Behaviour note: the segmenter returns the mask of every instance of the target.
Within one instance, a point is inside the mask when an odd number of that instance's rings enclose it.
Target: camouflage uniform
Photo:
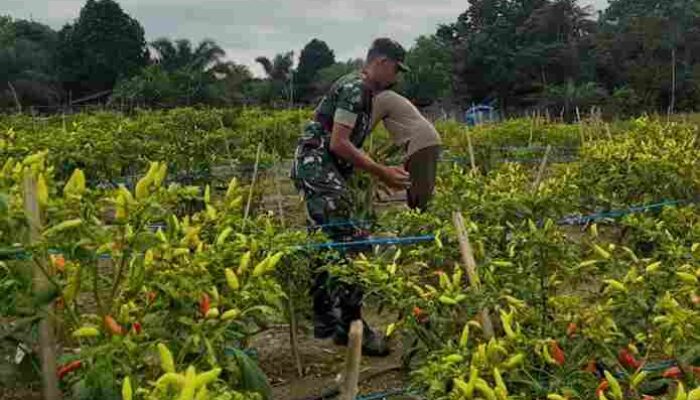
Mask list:
[[[352,221],[353,205],[347,182],[353,171],[353,166],[330,152],[330,141],[333,124],[337,121],[349,126],[354,126],[350,139],[353,145],[360,148],[371,129],[371,93],[364,85],[360,73],[355,72],[338,79],[316,108],[314,120],[307,124],[296,149],[291,175],[297,189],[303,193],[307,210],[308,221],[311,228],[320,226],[325,234],[333,241],[348,241],[366,238],[366,234]],[[335,338],[344,337],[351,321],[360,318],[363,293],[359,286],[342,284],[324,272],[315,271],[314,282],[311,289],[315,316],[315,335],[320,338],[335,334]],[[364,251],[368,249],[354,247],[351,252]]]
[[[334,121],[338,116],[349,123],[354,119],[354,126],[350,139],[353,145],[360,149],[371,128],[370,124],[371,114],[371,92],[364,87],[361,76],[357,71],[339,79],[331,88],[329,92],[321,101],[315,111],[315,117],[306,127],[296,149],[292,171],[292,177],[298,190],[303,192],[310,224],[322,227],[324,232],[334,241],[346,241],[362,236],[362,232],[352,220],[353,205],[347,185],[347,180],[353,172],[353,165],[329,152],[330,138]]]

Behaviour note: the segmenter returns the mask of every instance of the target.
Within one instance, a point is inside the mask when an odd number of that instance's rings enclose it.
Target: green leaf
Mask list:
[[[227,353],[234,357],[240,369],[240,388],[244,391],[252,391],[258,393],[263,396],[263,399],[267,400],[272,398],[272,394],[271,387],[265,374],[260,368],[257,363],[253,360],[244,352],[238,349],[232,348],[227,349]]]

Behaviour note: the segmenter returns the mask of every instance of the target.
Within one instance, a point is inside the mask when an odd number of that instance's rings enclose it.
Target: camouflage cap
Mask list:
[[[404,62],[406,51],[398,42],[389,38],[379,38],[374,40],[368,52],[367,59],[377,56],[384,56],[397,62],[399,70],[403,72],[407,72],[411,70]]]

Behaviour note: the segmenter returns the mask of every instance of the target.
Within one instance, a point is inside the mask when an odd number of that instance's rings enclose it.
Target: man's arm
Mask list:
[[[361,150],[354,146],[350,139],[352,129],[342,124],[334,123],[331,136],[330,147],[331,152],[351,163],[356,167],[372,174],[376,176],[389,185],[398,188],[404,188],[410,186],[410,181],[408,173],[400,167],[387,167],[376,162]]]

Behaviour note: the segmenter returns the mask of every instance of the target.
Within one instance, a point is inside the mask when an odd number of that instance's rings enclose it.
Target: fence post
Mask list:
[[[358,390],[359,373],[362,349],[363,324],[361,320],[355,320],[351,323],[349,337],[348,349],[345,370],[340,399],[343,400],[355,400]]]
[[[48,304],[40,308],[39,312],[44,314],[39,322],[39,335],[40,353],[43,388],[43,396],[45,400],[58,400],[60,396],[56,371],[55,340],[53,326],[53,304]],[[27,172],[24,178],[23,186],[24,196],[24,207],[29,227],[29,238],[31,246],[41,242],[41,231],[42,227],[40,210],[37,195],[37,182],[31,172]],[[46,260],[32,256],[33,265],[32,272],[32,283],[34,293],[42,293],[48,291],[50,283],[47,275]]]
[[[246,206],[244,216],[244,220],[245,222],[248,218],[251,205],[254,187],[257,179],[258,170],[260,154],[262,149],[262,142],[260,142],[257,147],[256,158],[252,180],[249,192],[248,200]]]
[[[457,233],[462,259],[467,271],[467,276],[470,284],[476,291],[480,290],[480,283],[476,269],[476,263],[474,257],[473,252],[464,223],[463,217],[460,211],[455,211],[453,214],[453,222]],[[484,336],[487,339],[494,337],[494,328],[490,317],[488,308],[485,308],[480,311]]]

